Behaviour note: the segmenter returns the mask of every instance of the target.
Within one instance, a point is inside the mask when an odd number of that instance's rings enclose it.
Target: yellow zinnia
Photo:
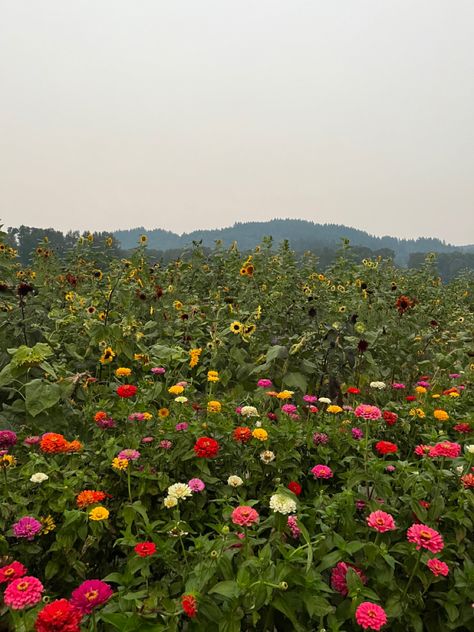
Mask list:
[[[127,377],[131,375],[132,371],[130,368],[122,367],[120,367],[116,369],[115,374],[118,377]]]
[[[89,518],[94,521],[99,521],[106,520],[109,516],[109,512],[106,508],[102,506],[100,506],[93,508],[89,513]]]
[[[441,409],[436,409],[433,414],[435,418],[439,421],[447,421],[449,418],[449,414],[445,411]]]
[[[178,384],[177,384],[168,388],[168,392],[171,394],[175,395],[179,395],[184,391],[184,387]]]
[[[118,457],[115,457],[112,462],[112,467],[117,470],[121,471],[127,469],[129,462],[127,459],[123,459]]]
[[[326,410],[326,412],[334,414],[337,414],[343,411],[343,410],[340,406],[336,405],[329,405]]]
[[[212,400],[208,402],[207,407],[207,411],[211,413],[219,413],[221,410],[222,406],[220,402],[218,401]]]
[[[267,440],[268,438],[268,433],[265,429],[261,428],[255,428],[252,432],[252,436],[257,439],[263,442]]]
[[[280,391],[282,392],[277,393],[276,397],[279,399],[290,399],[294,393],[294,391],[286,390]]]
[[[217,371],[211,370],[212,371],[208,371],[207,378],[208,381],[211,382],[218,382],[220,378],[219,379],[219,375]]]

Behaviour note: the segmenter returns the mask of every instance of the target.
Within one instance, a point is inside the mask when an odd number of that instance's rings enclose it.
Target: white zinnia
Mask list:
[[[242,416],[251,417],[255,417],[259,416],[257,409],[253,406],[243,406],[241,409],[241,414]]]
[[[372,381],[369,386],[372,388],[373,388],[381,390],[386,388],[386,386],[385,382],[379,381]]]
[[[271,462],[275,459],[275,455],[272,451],[268,450],[264,451],[260,453],[260,458],[263,462],[267,464]]]
[[[49,479],[49,476],[44,473],[40,472],[33,474],[30,478],[30,482],[37,483],[41,483]]]
[[[295,501],[285,494],[278,493],[271,496],[269,505],[271,509],[275,512],[283,514],[288,514],[296,512],[297,505]]]
[[[321,397],[317,400],[321,403],[331,404],[331,399],[325,397]]]
[[[168,496],[173,497],[178,500],[180,499],[184,499],[188,497],[192,496],[192,490],[187,484],[183,483],[178,483],[171,485],[168,489]]]
[[[184,396],[177,396],[174,401],[178,403],[186,403],[188,400],[188,398]]]
[[[243,483],[243,479],[236,475],[230,475],[227,480],[227,484],[233,487],[238,487],[242,485]]]
[[[177,506],[178,502],[177,498],[172,496],[167,496],[164,500],[164,506],[167,508],[172,508]]]
[[[471,445],[466,445],[465,448],[466,452],[473,454],[474,454],[474,444],[469,444]]]

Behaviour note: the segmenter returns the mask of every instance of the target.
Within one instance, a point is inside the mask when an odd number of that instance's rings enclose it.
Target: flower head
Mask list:
[[[285,514],[295,513],[297,506],[295,500],[294,500],[285,494],[279,493],[271,495],[269,504],[270,508],[275,512]]]
[[[107,602],[113,594],[111,587],[106,583],[97,579],[85,580],[81,585],[72,592],[70,603],[75,607],[83,614],[89,614],[96,608]]]
[[[214,439],[209,437],[200,437],[196,442],[194,446],[194,451],[196,455],[201,458],[211,458],[217,455],[220,447],[218,442]]]
[[[390,514],[382,511],[375,511],[370,514],[367,518],[367,523],[369,527],[373,528],[379,532],[382,533],[393,530],[397,528],[393,518]]]
[[[311,473],[313,474],[314,478],[319,478],[328,479],[333,477],[333,471],[328,466],[320,464],[318,464],[311,469]]]
[[[183,483],[176,483],[168,487],[168,496],[176,498],[177,500],[181,499],[185,499],[188,497],[192,496],[193,491],[191,487],[187,484]]]
[[[202,492],[205,488],[205,484],[201,479],[197,478],[192,478],[192,479],[188,481],[188,485],[193,492],[198,493]]]
[[[14,446],[17,442],[17,436],[15,432],[10,430],[0,430],[0,449],[8,449]]]
[[[407,530],[407,538],[409,542],[416,544],[416,550],[423,548],[433,553],[439,553],[444,547],[443,539],[440,533],[426,525],[420,523],[418,524],[414,524]]]
[[[181,605],[186,615],[190,618],[196,618],[198,610],[197,605],[197,600],[193,595],[189,594],[185,594],[181,596]]]
[[[24,538],[31,541],[42,529],[42,523],[30,516],[25,516],[16,522],[12,527],[14,535],[18,538]]]
[[[135,553],[141,557],[148,557],[156,553],[156,546],[153,542],[145,541],[147,542],[142,542],[135,545],[134,549]]]
[[[233,432],[233,439],[238,442],[242,443],[246,443],[252,438],[252,433],[249,427],[245,426],[238,426]]]
[[[268,438],[268,433],[265,429],[261,428],[255,428],[252,432],[252,436],[260,441],[265,442]]]
[[[130,398],[135,396],[138,390],[136,386],[129,384],[126,384],[119,386],[116,390],[117,395],[122,398]]]
[[[207,412],[212,413],[217,413],[221,412],[222,406],[220,402],[218,401],[212,400],[207,403]]]
[[[436,558],[432,558],[427,561],[427,565],[431,572],[436,576],[442,575],[443,576],[447,576],[449,573],[449,568],[447,564]]]
[[[375,444],[375,448],[379,454],[384,455],[388,454],[395,453],[399,450],[398,449],[397,445],[391,442],[387,441],[380,441]]]
[[[0,583],[8,583],[14,580],[24,576],[28,572],[26,567],[18,561],[14,561],[9,564],[0,568]]]
[[[24,576],[10,582],[6,588],[4,594],[4,599],[5,605],[14,610],[21,610],[36,605],[41,599],[44,588],[40,580],[32,576]]]
[[[362,602],[355,611],[355,617],[358,624],[361,625],[364,630],[379,630],[387,623],[387,617],[383,608],[376,604],[369,602]]]
[[[106,498],[106,494],[102,491],[90,490],[84,490],[78,494],[76,498],[76,503],[78,508],[82,509],[90,505],[95,504],[100,502]]]
[[[245,506],[240,506],[234,509],[231,515],[232,522],[237,525],[242,526],[251,526],[259,520],[259,515],[257,511],[251,507],[243,505]]]
[[[369,420],[375,420],[379,419],[382,415],[381,411],[378,407],[366,404],[361,404],[355,408],[354,414],[358,417]]]
[[[36,632],[80,632],[81,622],[84,615],[66,599],[60,599],[51,602],[44,606],[36,618],[35,627]]]
[[[339,562],[331,571],[331,587],[342,595],[347,596],[348,592],[348,588],[346,578],[347,574],[350,568],[358,575],[364,584],[367,582],[367,579],[360,569],[356,568],[354,565],[343,562]]]
[[[100,521],[108,519],[109,515],[109,511],[104,507],[102,506],[98,506],[94,508],[89,512],[89,519],[95,521]]]
[[[236,475],[232,475],[228,477],[227,482],[228,485],[235,488],[241,486],[243,483],[243,479]]]

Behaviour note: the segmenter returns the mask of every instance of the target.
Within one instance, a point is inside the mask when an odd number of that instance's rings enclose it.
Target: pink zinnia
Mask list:
[[[272,380],[264,378],[259,380],[258,379],[257,386],[263,388],[268,388],[273,386]]]
[[[29,436],[25,438],[23,442],[24,445],[29,447],[30,446],[35,445],[39,443],[41,439],[40,436]]]
[[[287,524],[291,532],[292,536],[292,537],[296,539],[300,537],[301,533],[301,531],[299,527],[298,526],[297,517],[292,515],[290,515],[287,519]]]
[[[430,457],[440,457],[457,458],[461,453],[461,446],[460,444],[447,441],[443,441],[430,448],[428,455]]]
[[[427,565],[431,572],[436,576],[442,575],[443,576],[447,576],[449,572],[449,568],[447,564],[436,558],[432,558],[427,561]]]
[[[70,603],[74,606],[83,614],[90,614],[94,608],[100,606],[110,599],[113,593],[111,587],[106,583],[100,580],[94,579],[84,581],[81,585],[72,592]]]
[[[371,513],[367,518],[367,523],[369,527],[373,528],[379,532],[382,533],[393,530],[397,528],[393,518],[391,515],[383,511],[378,510]]]
[[[26,576],[13,580],[6,588],[4,594],[4,599],[5,605],[14,610],[19,610],[36,605],[41,599],[44,588],[40,580],[32,576]]]
[[[378,407],[366,404],[360,404],[354,411],[356,416],[362,418],[369,420],[375,420],[379,419],[382,415],[381,411]]]
[[[358,607],[355,613],[355,617],[358,624],[362,626],[363,629],[379,630],[387,623],[387,617],[383,608],[376,604],[369,602],[363,602]]]
[[[431,452],[432,447],[428,445],[422,444],[420,444],[415,447],[414,452],[416,455],[421,456],[425,456]]]
[[[161,375],[165,373],[166,371],[167,370],[163,367],[153,367],[150,371],[154,374]]]
[[[397,390],[404,389],[406,387],[404,383],[393,383],[392,386],[392,388]]]
[[[165,450],[171,449],[173,445],[171,441],[164,439],[166,440],[161,440],[159,446],[163,449],[167,449]]]
[[[27,574],[27,569],[24,565],[17,561],[13,561],[13,562],[1,568],[0,569],[0,583],[8,583],[23,576]]]
[[[16,522],[12,527],[14,535],[18,538],[25,538],[29,540],[33,540],[36,535],[42,530],[43,526],[39,521],[34,518],[30,516],[25,516]]]
[[[443,539],[440,533],[426,525],[419,523],[415,523],[407,530],[407,538],[409,542],[416,544],[416,549],[418,550],[422,548],[426,549],[433,553],[439,553],[444,547]]]
[[[188,486],[190,487],[193,492],[198,492],[196,493],[202,492],[205,488],[205,484],[201,479],[197,478],[193,478],[188,482]]]
[[[237,525],[244,526],[250,526],[257,522],[259,518],[259,514],[256,510],[249,506],[239,506],[232,511],[231,518],[233,523]]]
[[[303,396],[303,400],[308,403],[312,404],[316,402],[318,400],[317,396],[308,394]]]
[[[321,478],[328,479],[333,477],[333,473],[331,469],[327,466],[326,465],[318,464],[311,469],[311,472],[315,478]]]
[[[14,446],[17,442],[17,436],[15,432],[10,430],[0,430],[0,448],[9,448]]]
[[[179,432],[187,430],[189,426],[187,422],[180,422],[175,425],[175,430]]]
[[[354,565],[343,562],[339,562],[331,571],[331,587],[342,595],[347,596],[348,592],[348,588],[346,580],[346,575],[350,568],[360,577],[361,581],[365,584],[367,581],[367,579],[360,569],[356,568]]]
[[[139,459],[141,455],[139,451],[132,449],[125,449],[120,452],[119,451],[118,458],[121,459],[125,459],[129,461],[134,461]]]
[[[296,406],[293,404],[284,404],[281,408],[282,412],[287,413],[285,414],[293,415],[297,410],[297,406]]]

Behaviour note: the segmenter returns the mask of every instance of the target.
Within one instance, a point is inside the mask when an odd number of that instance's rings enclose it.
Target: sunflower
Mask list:
[[[98,314],[98,316],[99,320],[104,321],[105,321],[106,317],[105,311],[104,313],[103,311]]]
[[[244,327],[244,326],[241,322],[237,321],[235,321],[231,323],[230,327],[230,331],[235,334],[240,334],[242,331]]]
[[[245,276],[247,275],[247,271],[246,267],[241,267],[239,273],[241,276]]]
[[[148,241],[148,239],[146,235],[140,235],[139,240],[140,244],[145,245]]]
[[[256,330],[256,325],[254,324],[247,324],[249,325],[245,325],[243,329],[243,335],[247,336],[251,336]]]
[[[342,305],[341,305],[338,310],[341,314],[342,313],[346,312],[346,306]]]
[[[103,276],[102,270],[96,269],[94,270],[93,270],[92,274],[95,279],[99,281],[102,280]]]
[[[162,419],[163,419],[169,416],[170,412],[168,408],[164,407],[158,410],[158,417]]]
[[[245,269],[246,271],[246,275],[250,277],[252,277],[254,273],[254,269],[255,269],[253,265],[252,264],[248,264]]]
[[[87,308],[87,312],[92,315],[93,314],[95,313],[96,309],[94,306],[90,306]]]
[[[116,355],[116,354],[111,347],[106,347],[102,355],[99,360],[102,365],[111,363]]]
[[[113,238],[111,237],[107,237],[105,241],[105,243],[107,247],[111,247],[113,244]]]

